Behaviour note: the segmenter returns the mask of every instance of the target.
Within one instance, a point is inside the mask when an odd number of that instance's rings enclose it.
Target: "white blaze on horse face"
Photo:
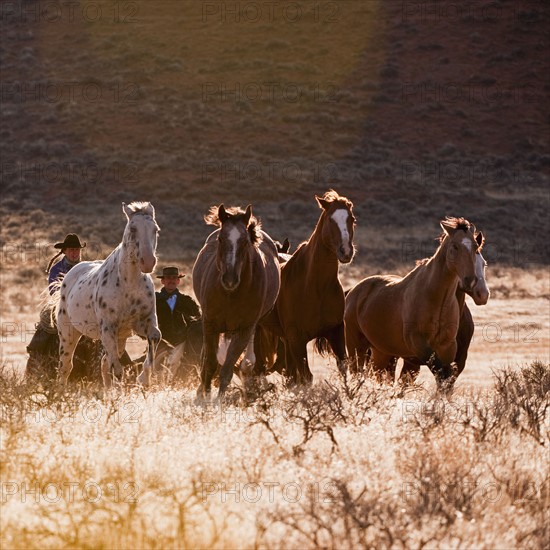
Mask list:
[[[337,225],[340,231],[342,240],[342,245],[344,248],[346,254],[350,254],[350,237],[348,229],[347,224],[349,213],[346,209],[336,209],[331,217]]]
[[[476,256],[476,264],[475,268],[476,276],[479,280],[483,280],[485,275],[485,272],[486,262],[481,253],[477,253]]]
[[[240,233],[237,227],[232,227],[229,232],[228,238],[230,245],[230,249],[228,253],[228,263],[231,268],[235,268],[236,261],[237,247],[238,241],[240,237]]]
[[[472,297],[477,305],[485,305],[489,299],[490,293],[487,283],[485,279],[485,269],[487,264],[481,253],[476,253],[476,260],[475,271],[477,279],[476,285],[473,290]]]
[[[462,240],[462,243],[470,253],[471,249],[472,251],[472,242],[468,237],[464,237]]]

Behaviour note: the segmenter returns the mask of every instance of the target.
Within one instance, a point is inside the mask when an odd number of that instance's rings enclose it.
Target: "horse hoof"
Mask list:
[[[150,377],[147,376],[142,373],[138,376],[137,381],[138,383],[144,387],[149,387],[150,385]]]
[[[205,407],[209,405],[211,400],[209,394],[205,395],[197,395],[194,401],[194,404],[199,407]]]

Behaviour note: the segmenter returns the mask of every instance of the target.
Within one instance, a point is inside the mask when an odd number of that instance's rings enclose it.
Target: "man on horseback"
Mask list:
[[[163,287],[160,291],[156,292],[156,303],[158,323],[162,334],[162,338],[174,346],[178,345],[186,339],[186,334],[188,326],[193,322],[199,320],[201,315],[199,306],[192,297],[181,293],[178,288],[182,277],[185,277],[176,266],[169,266],[163,268],[162,274],[157,276],[161,281]]]
[[[45,306],[40,313],[40,320],[37,326],[36,331],[27,348],[29,355],[26,372],[27,376],[37,376],[44,374],[50,379],[54,379],[58,360],[59,348],[58,332],[54,322],[52,307]],[[48,277],[48,293],[53,294],[68,271],[81,261],[81,250],[86,247],[86,242],[82,243],[77,235],[73,233],[68,233],[63,242],[55,243],[54,248],[60,251],[51,259],[46,270]],[[82,342],[81,352],[86,351],[85,355],[89,355],[88,348],[91,342]],[[54,264],[55,260],[62,255],[61,259]],[[76,353],[77,357],[83,353]]]
[[[81,244],[79,237],[76,234],[72,233],[67,235],[62,243],[55,243],[54,248],[61,250],[50,261],[46,272],[48,274],[49,291],[51,295],[56,289],[56,282],[61,281],[66,273],[75,265],[81,261],[81,250],[86,247],[86,243]],[[64,253],[64,257],[52,266],[53,262]]]
[[[167,361],[174,376],[187,377],[189,369],[184,367],[185,359],[197,360],[202,344],[202,334],[201,313],[199,306],[192,297],[182,293],[178,288],[184,275],[176,266],[168,266],[163,268],[162,273],[157,276],[162,285],[161,290],[155,293],[158,323],[162,338],[157,349],[157,365]]]

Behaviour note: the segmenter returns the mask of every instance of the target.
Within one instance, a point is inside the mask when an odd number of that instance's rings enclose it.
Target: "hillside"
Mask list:
[[[1,34],[2,108],[1,240],[12,249],[54,242],[74,230],[89,242],[88,258],[98,257],[119,242],[124,223],[120,202],[147,199],[154,204],[162,231],[159,243],[160,257],[190,263],[210,230],[201,220],[211,203],[251,204],[273,238],[289,237],[294,246],[309,236],[319,212],[312,196],[333,187],[353,201],[358,221],[356,263],[389,270],[432,252],[440,218],[451,214],[469,218],[487,236],[486,258],[490,263],[525,267],[549,263],[549,175],[550,169],[548,91],[550,87],[549,35],[550,9],[546,3],[517,1],[435,4],[396,1],[280,2],[273,4],[158,0],[82,3],[70,9],[63,3],[28,2],[3,4]],[[40,247],[39,262],[45,264],[52,249]]]

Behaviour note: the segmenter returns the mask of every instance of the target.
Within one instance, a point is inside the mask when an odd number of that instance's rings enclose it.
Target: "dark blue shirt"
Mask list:
[[[69,270],[75,265],[67,260],[66,255],[62,259],[53,265],[49,273],[48,282],[50,295],[54,293],[56,289],[56,285],[52,284],[56,281],[61,281]]]

